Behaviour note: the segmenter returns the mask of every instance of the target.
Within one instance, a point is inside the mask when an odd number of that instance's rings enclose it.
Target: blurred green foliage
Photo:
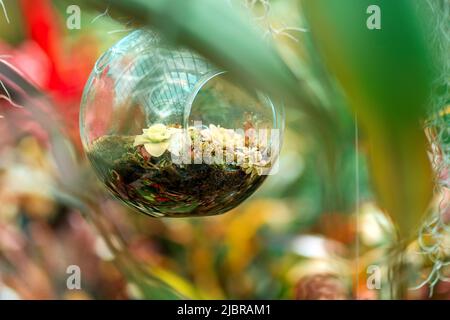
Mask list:
[[[253,1],[183,0],[79,1],[82,8],[82,29],[65,32],[66,43],[75,43],[88,34],[96,39],[98,55],[131,29],[145,25],[157,29],[177,44],[193,48],[234,75],[238,84],[266,91],[288,106],[285,143],[280,172],[269,180],[251,200],[226,215],[205,219],[156,220],[131,213],[105,197],[88,173],[87,163],[80,161],[68,169],[69,152],[58,144],[57,153],[64,182],[90,195],[84,201],[94,206],[88,207],[71,200],[59,184],[53,200],[61,202],[52,210],[42,204],[42,199],[19,190],[13,202],[3,187],[1,217],[6,217],[7,203],[20,209],[6,224],[22,232],[1,231],[31,253],[20,258],[37,271],[26,282],[35,286],[34,296],[52,297],[65,294],[58,282],[54,291],[41,289],[51,287],[52,276],[45,273],[55,256],[62,261],[80,261],[89,273],[87,292],[95,292],[89,297],[177,298],[295,298],[297,286],[311,273],[337,273],[356,296],[358,291],[356,278],[365,283],[365,266],[373,262],[386,263],[385,250],[371,250],[391,243],[391,234],[374,223],[356,223],[355,217],[383,217],[373,202],[375,193],[381,207],[393,217],[403,238],[413,235],[429,201],[432,188],[430,166],[426,156],[427,145],[421,129],[427,110],[427,96],[433,76],[431,63],[435,54],[427,41],[429,35],[427,20],[434,20],[426,8],[417,9],[418,1],[345,0],[270,1],[274,18],[266,17],[267,9],[259,2],[259,6],[241,6]],[[0,175],[0,182],[17,180],[13,174],[22,161],[28,165],[28,176],[36,170],[33,160],[44,158],[29,141],[25,148],[20,142],[13,154],[19,154],[21,161],[6,161]],[[122,275],[109,263],[94,241],[83,240],[88,229],[76,217],[81,210],[113,249],[118,241],[124,250],[116,249],[114,261]],[[22,42],[20,11],[17,4],[8,3],[14,23],[0,30],[2,41],[10,43]],[[7,249],[1,248],[0,269],[6,279],[18,279],[27,275]],[[378,4],[382,9],[382,29],[370,31],[365,27],[368,4]],[[63,22],[67,1],[54,1]],[[316,234],[311,242],[301,242],[303,234]],[[46,167],[46,176],[55,177],[54,171]],[[64,278],[64,271],[58,270],[57,282]],[[261,18],[255,19],[248,12],[249,7]],[[356,125],[351,110],[357,114],[360,126]],[[72,170],[79,181],[68,179]],[[11,287],[28,287],[12,281]],[[17,289],[26,298],[34,295]],[[47,256],[33,252],[53,252]],[[362,264],[354,266],[354,256]],[[118,287],[103,288],[107,283]],[[71,247],[77,256],[70,256]]]

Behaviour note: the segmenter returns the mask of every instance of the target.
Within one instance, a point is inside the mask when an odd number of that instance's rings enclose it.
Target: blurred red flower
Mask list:
[[[79,145],[78,123],[79,105],[83,88],[94,65],[98,52],[98,48],[94,37],[82,32],[75,42],[68,44],[65,37],[64,22],[53,7],[51,0],[21,0],[19,4],[23,15],[26,39],[22,44],[15,48],[5,43],[0,42],[0,55],[7,57],[8,61],[51,98],[56,108],[58,120],[62,121],[64,128],[72,141]]]

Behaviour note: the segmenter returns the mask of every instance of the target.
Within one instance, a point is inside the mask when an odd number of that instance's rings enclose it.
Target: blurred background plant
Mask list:
[[[49,298],[84,299],[161,298],[312,299],[449,298],[449,195],[448,189],[449,139],[449,0],[424,0],[419,14],[415,5],[421,1],[369,1],[381,5],[386,29],[395,25],[396,31],[373,36],[365,27],[367,1],[340,3],[322,0],[234,0],[230,1],[184,0],[77,1],[81,9],[81,29],[66,29],[68,1],[2,0],[5,16],[0,21],[0,120],[0,298]],[[177,44],[193,48],[219,66],[232,72],[241,85],[259,87],[287,105],[286,130],[279,173],[270,177],[260,190],[247,202],[225,215],[198,219],[153,219],[139,215],[109,197],[97,182],[81,150],[78,129],[78,112],[82,89],[98,56],[134,28],[145,25],[157,29]],[[81,290],[67,290],[67,266],[78,265],[82,273]],[[371,286],[370,269],[381,273],[380,288]],[[378,40],[388,45],[382,48],[370,47]]]

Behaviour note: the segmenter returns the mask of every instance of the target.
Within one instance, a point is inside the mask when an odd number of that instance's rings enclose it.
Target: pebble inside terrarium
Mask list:
[[[148,31],[140,30],[131,34],[112,48],[100,58],[85,89],[80,117],[83,142],[87,155],[100,179],[115,196],[140,212],[156,217],[176,217],[214,215],[229,211],[246,199],[261,185],[269,173],[273,172],[281,142],[282,116],[267,97],[257,92],[245,90],[234,84],[231,76],[213,67],[203,58],[185,49],[175,49],[165,45],[155,34]]]

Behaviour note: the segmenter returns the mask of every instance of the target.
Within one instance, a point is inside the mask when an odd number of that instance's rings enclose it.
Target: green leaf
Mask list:
[[[269,92],[297,94],[297,81],[293,74],[271,46],[265,41],[243,16],[238,15],[235,9],[226,1],[192,0],[188,1],[184,0],[133,0],[127,1],[114,0],[110,1],[96,1],[100,3],[108,4],[115,10],[133,17],[133,21],[152,26],[159,30],[173,43],[189,46],[210,59],[220,66],[236,74],[248,84],[254,84],[255,82]]]
[[[297,107],[312,119],[314,124],[322,134],[330,129],[333,122],[328,113],[321,109],[320,104],[311,94],[304,83],[296,77],[282,59],[269,40],[262,37],[262,32],[258,31],[248,18],[239,13],[239,8],[232,7],[229,1],[221,0],[151,0],[131,0],[127,1],[115,0],[91,0],[85,3],[90,6],[95,5],[101,12],[108,6],[111,12],[132,17],[132,21],[141,25],[149,26],[158,30],[170,41],[178,45],[186,46],[195,50],[223,69],[227,71],[241,84],[252,91],[256,88],[268,93],[272,98],[284,101],[289,106]]]
[[[348,0],[344,1],[326,0],[301,1],[313,38],[329,68],[338,80],[366,133],[370,159],[372,176],[380,202],[396,223],[402,238],[412,235],[429,203],[432,192],[432,178],[430,166],[426,153],[426,141],[420,122],[425,115],[431,84],[433,78],[431,62],[432,53],[426,41],[426,26],[424,16],[420,12],[426,12],[417,1],[403,0]],[[370,30],[365,23],[371,14],[365,12],[370,5],[378,5],[381,10],[381,30]]]

